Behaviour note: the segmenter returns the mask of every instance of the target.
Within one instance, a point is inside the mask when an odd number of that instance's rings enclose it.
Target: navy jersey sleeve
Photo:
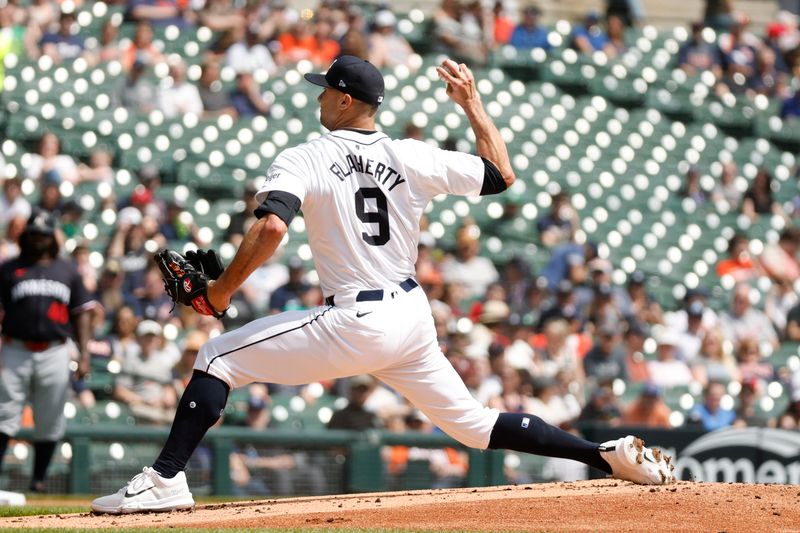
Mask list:
[[[71,295],[70,296],[69,308],[72,313],[83,311],[93,304],[92,298],[85,286],[83,280],[74,263],[70,263],[69,265],[72,274],[70,284]]]

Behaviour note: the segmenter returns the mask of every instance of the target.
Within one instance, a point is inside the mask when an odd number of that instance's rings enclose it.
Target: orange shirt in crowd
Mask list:
[[[339,43],[331,39],[326,39],[321,42],[316,39],[313,35],[304,36],[299,38],[290,32],[287,32],[280,35],[278,39],[281,46],[281,54],[288,62],[296,62],[303,59],[307,59],[319,65],[328,65],[338,56],[340,49]]]
[[[727,275],[731,276],[737,281],[744,281],[753,277],[757,274],[754,264],[750,258],[734,259],[731,258],[720,261],[716,268],[717,275],[720,277]]]
[[[670,409],[660,398],[650,409],[646,408],[644,402],[640,400],[635,401],[624,413],[622,419],[622,424],[652,427],[671,428],[669,417],[671,413]]]

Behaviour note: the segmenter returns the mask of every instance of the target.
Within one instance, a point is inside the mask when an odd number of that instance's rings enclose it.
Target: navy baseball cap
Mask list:
[[[47,235],[53,235],[55,232],[57,224],[53,214],[45,210],[38,208],[34,208],[33,211],[28,220],[24,231],[30,233],[35,233]]]
[[[326,74],[308,73],[304,75],[305,79],[311,83],[323,87],[336,89],[366,103],[377,106],[381,104],[384,98],[385,89],[383,77],[378,69],[366,60],[350,55],[343,55],[333,61]]]

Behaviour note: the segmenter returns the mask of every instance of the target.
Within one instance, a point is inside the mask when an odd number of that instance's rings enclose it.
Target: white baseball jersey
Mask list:
[[[338,130],[307,143],[284,151],[276,159],[255,198],[262,202],[269,191],[285,191],[301,199],[309,241],[325,295],[334,297],[334,303],[303,311],[293,311],[260,318],[208,341],[199,351],[194,368],[215,376],[234,388],[256,382],[299,384],[369,373],[406,397],[444,431],[468,446],[486,449],[499,412],[476,401],[440,349],[427,296],[417,284],[407,280],[414,276],[421,214],[429,201],[439,193],[478,194],[483,184],[484,165],[479,157],[440,150],[413,140],[390,140],[385,134]],[[364,290],[370,292],[369,299],[360,298]]]
[[[442,150],[414,140],[393,140],[381,132],[366,133],[350,130],[336,130],[314,140],[282,152],[270,167],[263,185],[256,195],[259,204],[270,191],[285,191],[301,199],[309,242],[324,295],[330,295],[355,289],[381,288],[414,276],[419,236],[419,222],[429,201],[438,194],[478,195],[483,184],[484,166],[480,157]]]

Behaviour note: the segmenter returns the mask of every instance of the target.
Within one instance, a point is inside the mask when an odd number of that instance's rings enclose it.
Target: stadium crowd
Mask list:
[[[416,277],[430,299],[442,349],[479,401],[505,411],[534,413],[553,425],[576,430],[585,422],[664,427],[695,423],[709,430],[730,426],[763,426],[800,430],[800,376],[771,365],[769,355],[785,342],[800,342],[799,247],[800,193],[791,205],[781,205],[772,197],[771,168],[762,168],[752,183],[745,183],[734,163],[720,163],[713,188],[702,185],[698,168],[689,165],[681,194],[697,203],[712,202],[752,219],[776,215],[786,220],[779,241],[753,256],[747,234],[734,234],[716,273],[735,281],[730,300],[712,307],[707,288],[699,287],[665,308],[647,293],[653,273],[634,271],[623,286],[612,283],[614,268],[594,243],[576,240],[580,220],[567,191],[552,195],[550,211],[540,216],[530,240],[551,257],[541,270],[532,271],[530,258],[519,256],[498,265],[482,254],[481,228],[471,219],[461,219],[454,249],[445,249],[426,231],[420,243]],[[414,66],[412,46],[395,29],[397,18],[387,5],[370,11],[346,1],[322,1],[314,11],[296,11],[283,0],[240,2],[231,1],[130,0],[123,20],[109,19],[98,36],[77,34],[73,3],[40,0],[27,5],[9,0],[0,10],[0,55],[13,51],[35,59],[45,54],[59,64],[82,58],[90,64],[119,61],[127,75],[111,96],[114,104],[142,114],[158,108],[166,117],[187,114],[242,117],[269,115],[271,102],[257,81],[303,59],[322,69],[342,52],[364,57],[381,67]],[[151,258],[152,246],[184,241],[206,248],[210,243],[183,213],[187,206],[178,200],[164,201],[159,193],[163,178],[156,166],[145,166],[131,195],[109,198],[98,208],[115,210],[117,223],[105,250],[105,265],[97,271],[89,260],[90,243],[79,240],[69,251],[99,304],[94,310],[92,352],[96,363],[118,362],[111,398],[128,406],[139,424],[169,424],[200,345],[207,339],[262,314],[320,306],[324,296],[302,259],[279,255],[256,272],[233,301],[237,313],[220,322],[171,305]],[[800,31],[795,15],[784,13],[759,37],[741,17],[698,21],[679,54],[679,66],[689,73],[711,72],[717,79],[717,92],[782,99],[782,117],[800,116]],[[45,132],[18,175],[4,176],[0,198],[0,261],[12,258],[32,206],[22,193],[23,179],[35,181],[39,192],[38,206],[59,215],[64,239],[78,238],[82,206],[61,196],[61,183],[113,182],[116,167],[111,153],[98,149],[85,162],[63,153],[57,135]],[[475,65],[485,65],[499,46],[552,49],[550,29],[540,24],[541,12],[534,6],[513,14],[499,1],[489,10],[480,4],[443,0],[432,16],[432,50]],[[435,431],[426,418],[381,384],[365,377],[320,384],[327,394],[349,399],[327,422],[337,429],[384,428],[391,431]],[[574,28],[571,45],[580,53],[624,54],[628,25],[637,23],[636,12],[612,12],[604,18],[593,12]],[[196,82],[189,80],[182,59],[164,55],[154,41],[154,26],[207,26],[217,35],[202,63],[202,74]],[[271,397],[296,394],[314,403],[310,388],[257,383],[248,389],[246,424],[259,430],[269,426]],[[300,468],[289,453],[253,458],[253,449],[235,453],[234,471],[242,491],[260,491],[247,473],[247,464],[278,470]],[[235,206],[224,240],[236,247],[253,219],[255,178]],[[442,487],[466,474],[466,458],[452,449],[428,457]],[[757,407],[773,382],[781,383],[792,398],[786,411],[767,416]],[[664,397],[675,388],[695,391],[698,399],[684,416],[676,417]],[[90,385],[73,382],[76,402],[88,409],[97,400]],[[388,449],[384,455],[391,471],[401,469],[409,450]],[[148,73],[162,61],[169,65],[168,83],[154,84]],[[219,77],[225,66],[236,71],[235,90],[226,93]],[[621,404],[621,389],[641,390],[631,403]],[[119,38],[120,23],[136,26],[132,39]],[[754,287],[762,278],[771,281],[764,300]],[[426,132],[409,124],[408,133],[424,138]],[[320,475],[308,465],[306,475]]]

